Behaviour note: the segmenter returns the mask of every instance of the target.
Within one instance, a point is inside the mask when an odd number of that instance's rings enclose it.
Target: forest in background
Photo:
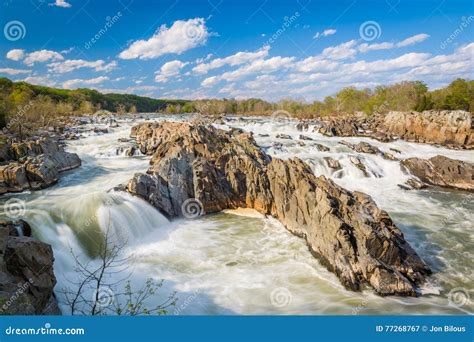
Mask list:
[[[314,101],[310,103],[288,99],[283,99],[277,102],[270,102],[255,98],[241,100],[231,99],[179,100],[167,99],[159,99],[127,94],[102,94],[96,90],[83,88],[72,90],[33,85],[25,82],[14,82],[6,78],[0,78],[0,127],[8,126],[8,122],[16,117],[39,126],[45,126],[54,118],[67,116],[92,114],[104,110],[120,114],[146,112],[156,112],[172,114],[183,113],[199,113],[207,115],[216,115],[227,113],[242,115],[268,115],[277,110],[286,110],[294,117],[303,118],[311,118],[329,115],[363,112],[368,115],[375,113],[385,113],[392,110],[403,111],[415,110],[420,111],[433,109],[438,110],[457,110],[474,111],[474,81],[461,79],[457,79],[444,88],[429,90],[425,83],[418,81],[409,81],[388,85],[377,86],[373,89],[357,89],[353,87],[344,88],[332,96],[328,96],[322,101]]]

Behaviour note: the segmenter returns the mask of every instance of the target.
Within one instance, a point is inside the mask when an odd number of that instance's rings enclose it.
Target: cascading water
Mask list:
[[[176,290],[179,304],[171,314],[449,314],[473,313],[473,305],[458,306],[449,293],[460,288],[472,296],[473,220],[474,204],[468,193],[433,188],[417,191],[407,191],[397,187],[410,177],[401,170],[399,162],[386,160],[379,156],[357,153],[338,143],[341,139],[353,143],[366,141],[386,152],[394,153],[390,148],[400,151],[399,158],[417,157],[428,158],[438,154],[474,162],[474,152],[449,150],[432,146],[402,142],[382,143],[366,138],[331,138],[312,132],[312,126],[305,132],[296,131],[294,122],[275,124],[268,118],[236,118],[227,125],[216,125],[224,129],[236,127],[255,132],[256,142],[270,154],[279,158],[299,157],[310,164],[316,174],[330,177],[343,187],[369,193],[381,208],[387,210],[411,244],[435,272],[420,298],[378,297],[369,290],[357,293],[345,290],[335,276],[320,265],[310,254],[303,240],[292,235],[277,222],[247,210],[234,211],[210,215],[193,220],[176,220],[171,222],[143,200],[111,189],[128,181],[135,172],[144,172],[148,167],[148,158],[138,153],[130,157],[125,153],[117,153],[118,138],[127,138],[134,123],[130,120],[119,120],[120,127],[110,129],[111,133],[102,135],[93,133],[83,139],[69,142],[67,150],[78,153],[83,162],[81,168],[64,173],[57,185],[41,191],[4,196],[0,203],[13,196],[26,201],[24,217],[32,225],[35,236],[52,245],[55,253],[56,292],[64,313],[69,313],[61,291],[76,276],[72,253],[93,264],[104,232],[109,232],[113,243],[125,246],[121,252],[130,262],[131,282],[140,285],[146,278],[165,279],[165,285],[158,296],[150,298],[150,305]],[[339,161],[343,169],[336,171],[328,167],[324,157],[330,157]],[[351,162],[350,157],[359,157],[367,169],[366,175]],[[185,116],[160,116],[153,119],[186,120]],[[275,138],[278,133],[290,134],[292,140]],[[316,144],[323,144],[331,149],[326,152],[318,151]],[[301,133],[314,140],[298,140]]]

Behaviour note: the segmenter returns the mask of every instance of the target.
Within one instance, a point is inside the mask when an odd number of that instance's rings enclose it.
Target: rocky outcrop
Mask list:
[[[81,162],[77,154],[66,152],[58,143],[53,140],[45,138],[26,142],[5,144],[2,148],[0,155],[0,195],[9,192],[20,192],[29,189],[35,190],[47,187],[57,182],[59,178],[60,173],[80,166]]]
[[[363,193],[347,191],[323,176],[316,177],[308,165],[296,158],[288,160],[272,159],[257,146],[251,134],[238,130],[222,131],[211,126],[195,125],[184,123],[155,123],[136,126],[132,131],[142,152],[152,156],[147,174],[137,173],[127,186],[129,192],[145,199],[169,217],[188,216],[188,206],[191,202],[193,213],[210,213],[230,208],[247,207],[280,220],[288,230],[306,240],[310,250],[330,271],[334,272],[348,289],[359,290],[367,284],[381,295],[416,295],[418,287],[430,272],[428,268],[405,240],[403,234],[395,225],[386,212],[378,208],[371,198]]]
[[[317,131],[323,135],[347,137],[352,136],[359,136],[370,137],[385,142],[392,141],[396,139],[402,139],[407,141],[443,145],[450,148],[470,149],[474,148],[474,137],[472,116],[471,113],[463,111],[433,111],[415,112],[416,111],[407,112],[390,112],[386,115],[376,114],[371,116],[351,115],[338,116],[326,118],[322,118],[322,121],[318,121],[319,127]]]
[[[471,113],[463,111],[426,111],[422,112],[391,112],[386,115],[384,119],[383,124],[387,132],[404,140],[423,143],[439,144],[451,147],[465,148],[472,149],[474,146],[474,133],[472,129],[473,125]]]
[[[452,159],[439,155],[427,160],[418,158],[410,158],[402,161],[402,165],[412,174],[424,182],[434,185],[451,188],[470,191],[474,191],[474,164],[462,161]]]
[[[51,246],[41,242],[29,236],[31,230],[25,221],[21,220],[17,222],[0,222],[0,315],[44,315],[61,314],[54,296],[53,291],[56,281],[53,269],[54,256]]]
[[[346,146],[355,151],[359,153],[375,154],[380,155],[385,159],[392,160],[399,160],[395,157],[390,153],[381,151],[380,149],[366,142],[360,142],[357,144],[351,144],[345,141],[340,141],[339,143]]]

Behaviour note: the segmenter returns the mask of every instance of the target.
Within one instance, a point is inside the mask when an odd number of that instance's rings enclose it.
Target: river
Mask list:
[[[474,151],[455,151],[429,145],[399,141],[383,143],[367,138],[348,138],[326,137],[311,131],[297,132],[295,122],[280,123],[268,118],[235,118],[218,127],[227,129],[231,126],[254,132],[257,143],[274,157],[285,158],[297,156],[310,164],[316,175],[326,175],[345,188],[365,192],[373,197],[378,206],[386,210],[401,229],[408,241],[433,270],[433,274],[422,290],[423,295],[417,298],[379,297],[369,289],[359,292],[346,291],[334,275],[321,266],[312,256],[303,240],[290,234],[280,223],[250,210],[227,211],[190,220],[181,219],[170,222],[155,209],[142,200],[121,192],[109,191],[116,186],[125,183],[137,172],[145,172],[150,158],[139,154],[131,157],[116,152],[119,138],[128,138],[131,126],[145,119],[118,119],[119,127],[109,129],[109,134],[88,133],[84,138],[67,142],[67,150],[78,154],[82,161],[82,167],[64,173],[57,184],[44,190],[0,197],[0,204],[14,197],[25,202],[21,216],[31,224],[35,236],[53,246],[57,281],[55,292],[64,315],[70,309],[65,303],[63,289],[73,287],[78,276],[73,255],[92,265],[97,262],[93,257],[102,234],[109,228],[114,242],[123,246],[121,254],[127,260],[126,269],[134,286],[140,287],[147,278],[164,280],[163,286],[146,304],[153,306],[175,290],[178,300],[177,307],[170,309],[169,314],[264,314],[385,315],[420,314],[433,315],[474,313],[472,302],[474,277],[472,265],[474,254],[474,200],[470,193],[436,188],[406,191],[397,186],[410,178],[401,169],[398,161],[385,160],[381,156],[357,153],[337,142],[344,140],[352,143],[366,141],[387,153],[393,148],[400,151],[399,158],[418,157],[427,158],[440,154],[452,158],[474,162]],[[323,157],[332,157],[340,162],[343,170],[335,171],[327,167]],[[353,165],[348,159],[357,155],[367,167],[368,176]],[[186,116],[150,116],[151,120],[187,120]],[[300,133],[313,138],[303,146],[298,145]],[[317,151],[316,142],[331,148],[328,152]],[[292,140],[275,138],[278,133],[290,134]],[[0,218],[7,218],[4,211]]]

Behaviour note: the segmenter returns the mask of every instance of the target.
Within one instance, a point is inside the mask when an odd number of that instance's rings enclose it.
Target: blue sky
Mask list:
[[[367,1],[355,0],[332,1],[298,0],[294,1],[250,0],[239,1],[215,0],[190,1],[182,0],[161,1],[155,0],[0,0],[0,16],[3,33],[0,51],[0,75],[37,84],[66,88],[90,87],[105,92],[123,92],[160,98],[240,98],[257,97],[274,100],[290,97],[307,101],[323,98],[346,86],[362,88],[414,79],[425,81],[432,89],[443,86],[457,77],[473,78],[474,1],[416,1],[394,0]]]

